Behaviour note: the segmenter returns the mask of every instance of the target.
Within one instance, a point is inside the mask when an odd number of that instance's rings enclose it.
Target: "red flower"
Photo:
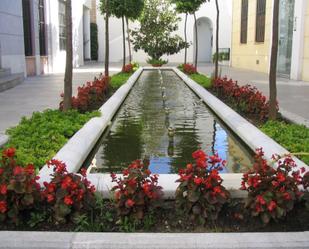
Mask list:
[[[215,186],[217,187],[214,187],[213,191],[215,194],[219,194],[222,193],[222,190],[220,186]]]
[[[14,166],[13,173],[14,177],[15,176],[23,173],[24,169],[22,167],[18,166],[16,166],[15,168]]]
[[[15,156],[16,149],[14,148],[9,148],[3,151],[3,156],[11,158]]]
[[[203,181],[203,179],[201,178],[194,178],[194,182],[196,185],[200,185]]]
[[[83,167],[80,171],[81,175],[84,177],[86,177],[86,172],[88,171],[84,168]]]
[[[130,208],[134,206],[135,204],[135,203],[132,199],[128,199],[125,204],[128,208]]]
[[[27,174],[32,175],[34,174],[35,170],[35,169],[34,165],[30,164],[26,166],[25,169],[24,169]]]
[[[4,171],[4,169],[2,168],[0,168],[0,175],[2,175]]]
[[[71,197],[69,196],[65,196],[64,199],[64,203],[69,206],[70,205],[74,204],[73,203],[73,201]]]
[[[275,201],[271,201],[268,205],[268,207],[267,207],[270,212],[272,212],[277,206],[276,202]]]
[[[291,200],[292,198],[290,194],[286,192],[283,194],[283,198],[286,200]]]
[[[48,195],[45,197],[47,197],[47,201],[48,203],[52,202],[55,198],[54,195],[50,194],[46,194]]]
[[[135,187],[137,182],[136,181],[134,178],[129,180],[128,181],[128,185],[132,187]]]
[[[277,180],[280,182],[284,182],[286,179],[285,175],[283,173],[279,172],[277,175]]]
[[[0,213],[5,213],[7,210],[7,203],[4,201],[0,201]]]
[[[61,188],[63,189],[67,189],[71,184],[72,182],[72,178],[70,176],[66,176],[63,180],[61,184]]]
[[[256,198],[258,203],[262,205],[265,205],[266,203],[266,202],[262,195],[258,195]]]
[[[122,173],[125,177],[126,176],[129,174],[129,170],[127,169],[126,169],[122,171]]]
[[[3,185],[0,185],[0,194],[5,195],[7,192],[7,186],[5,184],[1,184]]]

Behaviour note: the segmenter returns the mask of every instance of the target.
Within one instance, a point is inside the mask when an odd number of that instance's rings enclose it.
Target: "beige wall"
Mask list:
[[[309,3],[307,3],[307,8],[305,20],[305,24],[304,41],[304,50],[303,65],[302,76],[302,80],[307,81],[309,81],[309,44]]]
[[[265,39],[263,43],[259,43],[255,42],[256,13],[256,0],[248,0],[248,23],[247,44],[241,44],[240,41],[241,2],[241,0],[233,0],[233,16],[232,39],[232,66],[238,68],[248,69],[267,73],[269,69],[270,40],[271,33],[272,1],[271,0],[267,0],[266,12],[265,35]]]

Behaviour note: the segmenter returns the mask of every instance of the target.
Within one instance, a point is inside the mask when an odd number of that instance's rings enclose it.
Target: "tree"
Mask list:
[[[196,17],[195,12],[198,10],[202,3],[210,0],[193,0],[189,1],[185,0],[173,0],[172,2],[176,4],[176,11],[179,13],[183,13],[186,15],[185,17],[184,34],[185,38],[185,42],[187,42],[187,18],[189,14],[193,14],[194,16],[195,24],[194,24],[196,40],[195,38],[195,63],[194,61],[195,67],[197,67],[198,47],[198,35],[197,28]],[[184,62],[186,65],[187,61],[187,47],[185,47],[185,53]]]
[[[100,0],[100,9],[102,14],[105,14],[105,71],[104,73],[105,77],[109,77],[109,18],[110,14],[109,9],[109,1],[111,0]]]
[[[144,10],[140,18],[140,27],[132,31],[133,42],[134,48],[136,51],[140,49],[144,50],[151,58],[151,59],[158,60],[165,54],[169,55],[174,54],[178,52],[189,44],[184,42],[180,36],[171,34],[178,29],[178,21],[181,19],[177,17],[176,12],[172,9],[168,0],[146,0]]]
[[[215,76],[214,74],[215,79],[218,78],[218,68],[219,52],[219,18],[220,14],[219,9],[218,0],[216,0],[216,9],[217,13],[216,24],[216,48],[215,65]]]
[[[66,25],[66,65],[65,69],[64,86],[64,92],[63,111],[65,111],[71,109],[72,103],[71,104],[72,98],[72,75],[73,67],[72,63],[73,59],[72,46],[72,7],[71,0],[67,0],[65,3],[65,11],[66,15],[65,19]]]
[[[122,23],[122,27],[123,49],[123,68],[126,64],[126,36],[125,21],[127,24],[127,33],[129,38],[128,23],[129,23],[128,19],[130,19],[134,20],[138,18],[143,8],[143,4],[144,0],[109,0],[109,4],[108,8],[110,17],[111,16],[115,16],[117,18],[121,19]],[[101,4],[101,11],[105,13],[106,13],[106,4]],[[132,58],[129,39],[128,37],[130,63]]]
[[[276,83],[277,65],[278,43],[278,34],[279,12],[279,0],[274,0],[273,15],[272,39],[272,43],[271,56],[270,62],[269,83],[269,90],[270,94],[269,99],[269,119],[274,120],[276,119],[277,115],[277,90]]]
[[[131,42],[130,36],[129,21],[129,20],[133,21],[137,20],[140,16],[143,10],[144,6],[144,0],[125,0],[126,2],[126,15],[125,13],[127,30],[128,42],[129,60],[130,64],[132,61]]]

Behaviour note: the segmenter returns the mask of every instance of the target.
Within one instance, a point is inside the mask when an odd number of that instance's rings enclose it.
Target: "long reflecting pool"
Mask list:
[[[209,154],[217,153],[228,162],[223,172],[233,173],[244,172],[252,165],[252,152],[231,132],[221,122],[209,109],[186,85],[172,70],[145,70],[140,77],[117,113],[109,129],[105,131],[97,147],[93,162],[96,166],[91,171],[92,173],[99,172],[120,172],[134,160],[143,159],[150,161],[150,170],[154,173],[166,174],[177,173],[179,168],[183,168],[187,163],[192,161],[191,153],[198,149],[202,149]]]

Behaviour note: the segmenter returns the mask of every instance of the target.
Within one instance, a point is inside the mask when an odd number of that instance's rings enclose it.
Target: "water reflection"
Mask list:
[[[156,173],[177,173],[179,168],[183,167],[192,160],[191,156],[192,152],[200,148],[210,154],[217,152],[222,158],[228,161],[226,172],[238,172],[243,171],[251,165],[252,158],[249,151],[238,142],[235,138],[213,115],[202,101],[171,71],[147,71],[145,70],[117,114],[109,131],[105,133],[102,143],[96,156],[98,172],[119,172],[133,160],[147,158],[150,162],[150,169]]]

